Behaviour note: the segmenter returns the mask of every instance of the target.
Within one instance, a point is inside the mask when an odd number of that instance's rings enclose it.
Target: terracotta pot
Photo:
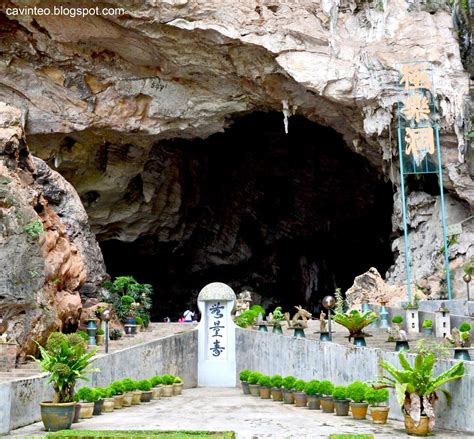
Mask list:
[[[79,403],[77,403],[75,409],[73,420],[72,422],[74,423],[78,423],[79,421],[80,413],[80,409],[81,407]]]
[[[368,403],[358,403],[352,402],[350,405],[353,418],[356,419],[361,420],[366,419],[367,412],[368,408]]]
[[[102,413],[102,409],[104,400],[102,399],[100,399],[94,402],[94,407],[93,414],[94,416],[101,415]]]
[[[248,382],[244,381],[241,381],[241,385],[243,392],[243,394],[250,394],[250,391]]]
[[[48,401],[40,403],[41,411],[41,417],[46,431],[56,431],[68,429],[70,428],[73,420],[77,402],[65,403],[53,403]]]
[[[406,432],[410,435],[423,436],[427,436],[429,433],[429,428],[428,424],[430,419],[426,416],[421,416],[419,425],[416,427],[411,417],[407,415],[405,415],[405,424]]]
[[[371,416],[374,424],[386,424],[387,422],[389,411],[389,407],[387,406],[371,406],[370,409]]]
[[[92,402],[80,402],[80,407],[81,405],[80,412],[80,419],[87,419],[92,418],[94,409],[94,403]]]
[[[260,386],[257,384],[249,384],[250,393],[252,396],[259,397],[260,395]]]
[[[132,396],[133,394],[132,401],[132,405],[135,405],[140,404],[141,400],[141,397],[142,391],[138,390],[134,391],[132,391]]]
[[[274,387],[274,388],[271,389],[271,394],[273,401],[283,401],[282,390],[283,389]]]
[[[114,407],[115,409],[119,409],[123,408],[123,394],[119,394],[114,396]]]
[[[320,399],[319,395],[307,395],[308,407],[308,409],[313,410],[319,410],[320,408]]]
[[[324,396],[320,397],[320,403],[323,413],[334,413],[335,406],[334,401],[332,397],[331,397]]]
[[[173,395],[177,396],[182,394],[183,384],[184,383],[174,383],[173,386]]]
[[[259,392],[260,394],[260,398],[263,399],[270,399],[271,395],[271,388],[268,386],[260,386]]]
[[[152,388],[152,399],[154,400],[159,399],[159,398],[161,394],[161,386],[157,386]]]
[[[161,390],[161,396],[164,397],[169,397],[173,396],[173,385],[164,385]]]
[[[334,402],[335,406],[336,416],[348,416],[349,412],[349,405],[350,401],[348,400],[335,400]]]
[[[147,403],[151,401],[153,391],[152,393],[151,389],[150,391],[142,391],[142,392],[141,396],[140,401],[144,403]]]
[[[115,406],[114,399],[115,398],[105,398],[104,401],[102,409],[102,413],[112,412],[113,411]]]
[[[294,404],[294,392],[290,390],[284,389],[282,391],[283,400],[284,404]]]
[[[131,392],[125,392],[123,396],[124,396],[123,401],[123,405],[124,407],[128,407],[132,405],[133,395],[133,393]]]
[[[298,407],[306,407],[307,405],[307,397],[305,393],[303,392],[295,392],[294,394],[295,402],[295,406]]]

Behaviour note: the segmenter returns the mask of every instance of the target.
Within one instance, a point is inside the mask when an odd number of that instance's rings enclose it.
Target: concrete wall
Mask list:
[[[98,356],[94,362],[94,366],[99,368],[100,372],[92,373],[91,382],[79,382],[77,388],[84,385],[106,386],[115,380],[120,380],[127,377],[137,380],[167,373],[182,377],[184,383],[184,387],[197,387],[197,331],[192,331],[156,340],[131,347],[105,355]],[[0,384],[0,434],[6,433],[10,430],[24,426],[40,420],[40,402],[53,399],[52,385],[47,384],[47,377],[45,373],[35,376]]]
[[[355,380],[370,381],[376,380],[379,375],[379,368],[378,363],[381,358],[391,362],[398,367],[399,363],[397,354],[393,352],[386,352],[379,349],[369,348],[348,347],[330,343],[322,343],[316,340],[304,339],[249,330],[238,329],[236,346],[237,352],[237,374],[240,370],[247,369],[254,370],[267,374],[293,375],[304,380],[316,379],[320,380],[327,379],[337,384],[346,385]],[[452,405],[449,409],[441,393],[437,411],[437,425],[443,428],[474,432],[474,416],[469,415],[474,413],[474,362],[467,362],[466,367],[466,375],[463,379],[448,384],[444,387],[454,395]],[[402,414],[392,391],[390,402],[391,409],[390,418],[402,420]],[[455,360],[440,360],[436,368],[436,375],[446,370],[454,364]],[[414,359],[414,355],[409,353],[408,358]]]

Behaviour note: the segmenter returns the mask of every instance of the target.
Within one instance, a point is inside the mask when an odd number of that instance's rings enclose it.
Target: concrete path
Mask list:
[[[371,433],[377,439],[409,439],[401,422],[390,420],[386,426],[376,426],[370,421],[355,421],[350,417],[342,417],[288,405],[241,394],[241,389],[231,388],[196,388],[184,390],[183,395],[170,398],[162,398],[147,404],[131,407],[94,417],[89,420],[82,420],[77,424],[73,424],[73,429],[95,430],[184,430],[236,431],[238,439],[280,438],[315,439],[327,439],[330,433]],[[10,438],[40,436],[45,434],[41,422],[11,432]],[[474,437],[465,433],[448,432],[436,429],[436,438],[463,438]]]

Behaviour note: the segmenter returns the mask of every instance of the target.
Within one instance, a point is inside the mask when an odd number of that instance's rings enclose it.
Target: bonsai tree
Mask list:
[[[90,387],[84,386],[78,390],[74,396],[74,401],[78,402],[82,401],[90,403],[95,401],[100,398],[100,394],[97,394],[96,390]]]
[[[468,348],[471,346],[471,342],[470,335],[471,325],[466,322],[462,322],[459,328],[454,328],[451,332],[451,336],[446,336],[446,338],[451,344],[457,348]]]
[[[312,380],[308,382],[307,382],[305,386],[304,391],[308,396],[318,395],[320,392],[320,382],[317,380]]]
[[[140,391],[146,392],[150,391],[152,387],[151,383],[149,380],[143,379],[145,380],[139,380],[137,383],[137,390],[142,390]]]
[[[333,383],[327,380],[326,380],[319,382],[319,393],[323,396],[327,397],[331,397],[334,389],[334,387]]]
[[[271,317],[270,321],[274,327],[281,327],[283,320],[284,322],[285,317],[282,311],[282,308],[280,307],[276,307],[272,314],[271,312]]]
[[[362,331],[365,327],[369,325],[377,319],[377,314],[372,311],[368,311],[362,314],[357,310],[353,310],[348,313],[335,313],[333,318],[335,322],[339,323],[346,328],[349,332],[349,341],[354,337],[361,337],[366,335]]]
[[[240,381],[245,382],[249,381],[248,380],[248,378],[251,372],[250,370],[242,370],[239,375],[239,377]]]
[[[436,377],[433,377],[433,370],[435,363],[435,357],[431,354],[426,355],[418,354],[415,359],[413,367],[408,361],[402,353],[399,353],[399,359],[402,369],[396,369],[394,365],[381,359],[380,366],[389,373],[391,377],[384,376],[380,382],[380,386],[394,388],[397,400],[401,407],[404,414],[411,417],[415,426],[419,425],[421,415],[426,415],[429,419],[429,429],[432,430],[435,423],[435,403],[438,398],[437,388],[450,400],[451,396],[447,390],[439,388],[448,382],[462,378],[464,374],[464,362],[460,361],[443,373]]]
[[[304,380],[298,379],[300,380],[296,380],[294,384],[294,391],[299,393],[304,392],[304,390],[306,383]]]
[[[400,325],[403,321],[404,320],[402,316],[401,315],[397,315],[392,318],[392,323],[398,325]]]
[[[82,337],[77,334],[72,334],[66,335],[56,331],[49,336],[45,348],[37,343],[41,355],[40,359],[32,357],[41,367],[41,371],[49,373],[48,383],[52,383],[55,394],[53,402],[58,403],[73,402],[74,388],[77,380],[89,380],[87,375],[93,372],[97,372],[99,369],[91,367],[92,358],[97,351],[86,352],[86,345]]]
[[[280,388],[282,387],[283,377],[277,374],[271,377],[271,386],[275,388]]]
[[[258,372],[251,372],[248,377],[247,383],[248,381],[248,383],[253,385],[258,384],[259,379],[262,374]]]
[[[365,401],[367,401],[370,406],[379,406],[384,405],[383,403],[387,402],[389,398],[389,392],[387,388],[382,388],[378,389],[370,387],[368,387],[365,393]]]
[[[265,375],[261,375],[258,379],[257,385],[258,384],[263,387],[270,387],[271,385],[271,379],[270,377]]]
[[[162,384],[163,383],[162,378],[161,376],[155,375],[157,376],[153,376],[150,380],[153,387],[156,387]]]
[[[122,381],[115,381],[109,385],[109,388],[113,391],[114,395],[119,395],[124,393],[125,391],[125,387]]]
[[[347,400],[348,396],[348,392],[346,387],[344,386],[336,386],[333,391],[332,394],[334,400],[342,401],[343,400]]]
[[[137,390],[136,382],[133,380],[129,378],[124,378],[126,379],[122,380],[122,384],[125,391],[126,392],[131,392]]]
[[[423,328],[427,329],[432,328],[433,324],[432,320],[428,319],[425,319],[422,324],[422,328]]]
[[[162,381],[164,385],[170,385],[174,384],[174,376],[170,374],[166,374],[162,376]]]
[[[347,388],[347,394],[348,398],[352,400],[355,403],[361,403],[365,401],[365,395],[367,391],[368,387],[368,385],[360,381],[354,381],[354,382],[350,384]]]
[[[296,383],[296,378],[293,376],[285,376],[287,377],[283,378],[282,385],[285,390],[290,391],[294,389],[295,381]]]

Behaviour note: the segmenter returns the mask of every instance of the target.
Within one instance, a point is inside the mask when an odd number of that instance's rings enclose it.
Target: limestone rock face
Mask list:
[[[14,340],[18,342],[21,348],[19,354],[22,356],[35,351],[34,341],[43,341],[51,331],[73,327],[78,324],[82,309],[82,304],[79,291],[86,281],[97,281],[97,272],[88,277],[88,268],[84,262],[88,255],[79,251],[74,241],[80,241],[82,237],[71,238],[65,224],[49,203],[41,185],[37,181],[35,162],[29,154],[24,137],[20,110],[2,103],[0,109],[0,312],[10,320],[9,330]],[[87,235],[87,221],[83,223],[83,233]],[[47,186],[47,179],[43,168],[43,184]],[[79,209],[80,203],[76,206],[69,209]],[[81,218],[86,218],[83,210]],[[57,175],[57,180],[63,179]]]

